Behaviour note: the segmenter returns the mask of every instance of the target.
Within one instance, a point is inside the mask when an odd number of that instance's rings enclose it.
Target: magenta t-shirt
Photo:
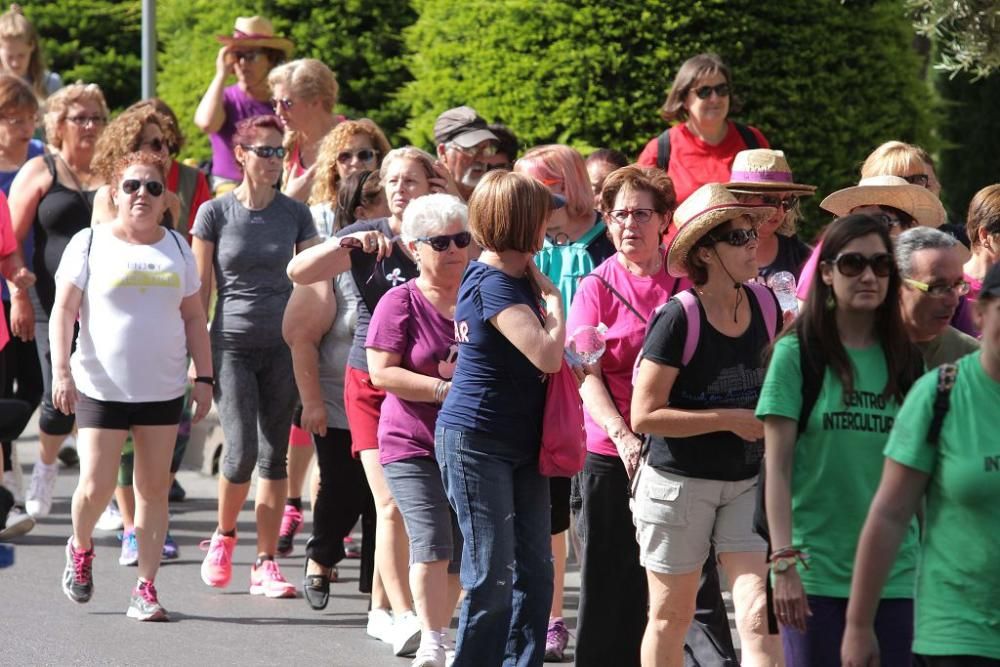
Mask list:
[[[648,320],[656,308],[666,303],[672,295],[691,287],[691,283],[686,279],[677,279],[668,275],[665,269],[650,277],[636,276],[621,264],[617,253],[605,261],[581,281],[567,318],[567,335],[573,334],[579,326],[604,324],[608,329],[605,335],[606,349],[599,362],[604,380],[615,405],[630,427],[630,406],[633,390],[632,378],[633,366],[641,350]],[[618,456],[617,449],[604,430],[603,425],[596,423],[585,408],[585,423],[588,451],[607,456]],[[597,276],[604,278],[632,307],[627,306]],[[632,312],[633,309],[641,315],[642,319]]]
[[[440,313],[424,296],[414,280],[392,288],[382,297],[373,312],[366,341],[366,347],[401,355],[400,366],[416,373],[451,381],[456,364],[458,349],[454,339],[454,322]],[[381,465],[416,457],[434,455],[434,429],[439,408],[435,403],[404,400],[388,391],[381,409],[378,431],[379,455]]]
[[[239,121],[258,115],[271,115],[273,112],[268,102],[254,99],[237,85],[232,85],[224,89],[223,100],[223,109],[225,118],[222,125],[217,132],[209,134],[212,151],[212,175],[238,181],[242,180],[242,173],[235,161],[233,150],[232,141],[236,126]]]

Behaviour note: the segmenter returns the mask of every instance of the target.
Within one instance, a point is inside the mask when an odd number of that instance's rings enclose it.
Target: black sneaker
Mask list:
[[[172,503],[185,501],[186,496],[186,491],[175,478],[170,488],[168,496],[168,501]]]
[[[87,603],[91,598],[94,587],[92,575],[92,562],[95,556],[93,548],[87,551],[75,549],[72,545],[72,536],[67,542],[66,553],[67,561],[62,580],[62,588],[67,597],[76,603]]]
[[[140,582],[133,590],[127,616],[140,621],[164,622],[169,620],[166,611],[159,602],[155,586],[150,582]]]
[[[79,457],[74,440],[71,444],[66,444],[58,451],[57,458],[68,468],[73,468],[79,465]]]

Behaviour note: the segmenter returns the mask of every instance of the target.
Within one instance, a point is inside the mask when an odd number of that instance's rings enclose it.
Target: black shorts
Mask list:
[[[184,396],[165,401],[143,402],[134,403],[97,400],[81,394],[76,406],[76,419],[78,428],[93,428],[119,430],[127,430],[134,426],[163,426],[179,424],[184,404]]]
[[[551,519],[551,534],[556,535],[568,530],[570,526],[570,502],[571,478],[559,477],[549,477],[550,485]]]

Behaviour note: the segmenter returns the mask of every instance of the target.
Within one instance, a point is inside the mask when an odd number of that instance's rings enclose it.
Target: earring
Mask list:
[[[831,289],[826,299],[824,304],[826,309],[829,311],[835,310],[837,304],[833,290]]]

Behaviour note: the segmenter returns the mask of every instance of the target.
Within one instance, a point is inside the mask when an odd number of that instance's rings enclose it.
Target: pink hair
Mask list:
[[[534,147],[515,163],[514,171],[524,173],[545,184],[556,180],[563,184],[563,192],[566,199],[566,209],[571,219],[579,219],[594,216],[593,207],[593,191],[590,184],[585,162],[581,154],[571,147],[559,143]]]

